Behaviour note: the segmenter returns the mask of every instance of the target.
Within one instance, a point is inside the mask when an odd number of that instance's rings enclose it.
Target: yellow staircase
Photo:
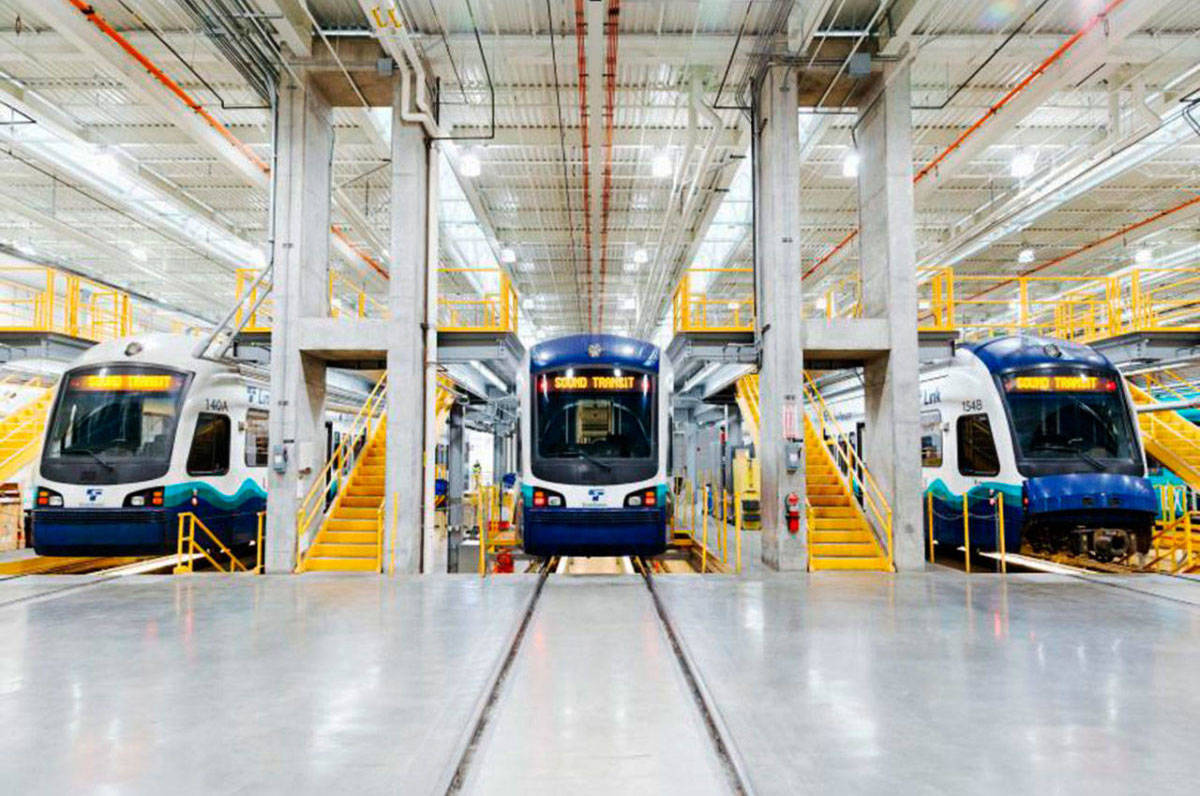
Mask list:
[[[891,519],[890,509],[824,402],[811,379],[805,373],[805,395],[809,410],[805,415],[806,463],[806,503],[810,570],[894,571],[889,555],[881,544],[863,507],[867,507],[886,536],[890,537]],[[760,423],[759,378],[757,374],[748,374],[737,381],[736,395],[745,426],[749,428],[757,446]],[[863,474],[857,485],[864,493],[863,506],[856,499],[847,475],[850,471]],[[831,446],[822,442],[827,438],[838,441]]]
[[[385,483],[386,422],[380,422],[326,516],[312,544],[302,558],[298,571],[357,571],[380,572],[382,564],[383,525],[382,519]]]
[[[841,472],[828,445],[822,443],[820,433],[806,414],[804,418],[805,462],[804,474],[808,496],[808,568],[813,571],[824,569],[846,569],[891,572],[892,566]]]
[[[39,450],[49,407],[54,392],[52,388],[45,390],[35,398],[25,404],[19,409],[0,420],[0,483],[11,479],[23,468],[33,460]]]
[[[1138,413],[1138,422],[1142,432],[1145,449],[1193,489],[1200,490],[1200,428],[1177,412],[1167,411]],[[1135,404],[1143,405],[1157,402],[1150,393],[1128,381],[1131,395]]]

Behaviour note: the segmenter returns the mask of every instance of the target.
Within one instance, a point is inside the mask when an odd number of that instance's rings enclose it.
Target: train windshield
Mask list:
[[[181,399],[188,379],[185,374],[165,369],[127,366],[102,366],[75,370],[67,375],[49,425],[41,469],[43,477],[60,482],[109,484],[146,480],[164,476],[168,470]]]
[[[657,470],[655,378],[648,374],[605,368],[601,369],[566,369],[539,374],[534,380],[533,455],[534,475],[552,481],[592,484],[619,483],[651,477]]]
[[[1116,375],[1078,371],[1055,373],[1029,372],[1006,375],[1002,382],[1011,417],[1018,459],[1030,475],[1064,472],[1112,471],[1115,464],[1140,465],[1130,414]],[[1058,465],[1050,469],[1037,465],[1051,463]]]

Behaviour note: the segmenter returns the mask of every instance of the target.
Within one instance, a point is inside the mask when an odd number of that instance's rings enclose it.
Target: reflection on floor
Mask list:
[[[755,792],[1187,792],[1193,784],[1196,661],[1200,661],[1200,583],[1189,579],[974,575],[937,570],[914,574],[838,573],[660,577],[656,587]],[[59,592],[63,578],[30,577],[0,583],[0,726],[9,727],[0,775],[9,793],[115,790],[240,791],[442,793],[537,582],[533,575],[396,579],[313,575],[300,577],[133,577]],[[554,577],[549,580],[468,772],[468,792],[695,792],[725,789],[710,744],[639,576]]]

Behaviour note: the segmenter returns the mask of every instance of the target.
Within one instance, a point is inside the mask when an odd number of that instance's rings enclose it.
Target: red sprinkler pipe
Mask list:
[[[588,321],[588,331],[594,331],[592,323],[593,302],[592,293],[591,241],[590,196],[589,143],[589,114],[587,108],[587,73],[585,45],[587,30],[584,0],[576,0],[575,9],[578,81],[582,154],[583,200],[581,204],[584,221],[584,242],[586,269],[586,286]]]
[[[93,25],[114,42],[183,103],[223,137],[265,174],[270,174],[270,165],[256,154],[250,147],[234,135],[232,131],[213,116],[193,97],[111,25],[91,5],[80,0],[66,0],[73,6]],[[335,225],[331,227],[331,233],[347,244],[359,257],[384,278],[388,278],[388,273],[376,260],[353,243],[340,228]]]
[[[611,206],[613,139],[619,24],[620,0],[610,0],[605,25],[606,31],[606,66],[605,79],[606,83],[605,128],[605,156],[603,177],[600,276],[599,328],[603,329],[604,319],[604,295],[608,256],[607,248],[609,225],[609,215]]]
[[[225,126],[208,112],[205,108],[115,29],[89,4],[80,0],[67,0],[92,24],[111,39],[187,106],[236,148],[264,173],[270,173],[270,166]]]
[[[995,117],[997,113],[1043,74],[1107,17],[1114,10],[1125,2],[1125,0],[1110,0],[1103,9],[1092,17],[1070,37],[1065,41],[1014,87],[995,103],[977,120],[931,161],[916,173],[913,180],[914,185],[919,183],[937,168],[940,163],[980,129]],[[832,250],[824,256],[803,275],[807,277],[826,263],[859,234],[857,227]]]

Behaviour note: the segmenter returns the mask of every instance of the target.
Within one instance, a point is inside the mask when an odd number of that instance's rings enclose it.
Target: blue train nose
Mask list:
[[[1146,478],[1136,476],[1102,473],[1076,473],[1030,478],[1025,484],[1026,509],[1030,516],[1074,514],[1085,518],[1091,511],[1143,513],[1156,515],[1158,511],[1157,499],[1152,486]]]

